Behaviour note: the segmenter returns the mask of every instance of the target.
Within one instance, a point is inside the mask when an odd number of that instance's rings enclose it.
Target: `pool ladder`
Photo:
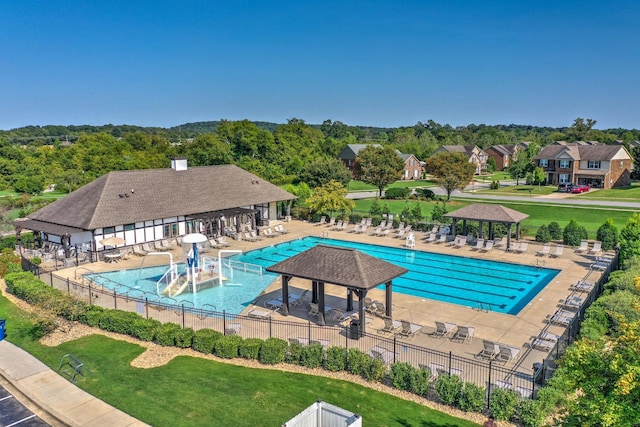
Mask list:
[[[321,238],[328,238],[329,236],[329,232],[327,231],[323,231],[321,234]]]
[[[487,313],[492,310],[491,305],[492,304],[486,303],[479,303],[477,309],[478,311],[487,312]]]
[[[545,260],[543,259],[536,259],[536,263],[535,265],[539,267],[544,267],[545,265]]]

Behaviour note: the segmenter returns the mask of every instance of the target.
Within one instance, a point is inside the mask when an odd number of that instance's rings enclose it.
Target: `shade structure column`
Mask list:
[[[289,294],[288,287],[291,276],[283,275],[282,278],[282,293],[283,303],[281,307],[281,312],[283,316],[288,316],[289,314]]]
[[[347,306],[346,310],[348,311],[352,311],[353,309],[353,290],[350,288],[348,288],[347,291]]]
[[[319,306],[318,323],[319,325],[323,326],[326,324],[324,315],[325,311],[325,295],[324,282],[318,282],[318,289],[319,297],[318,308]]]
[[[313,282],[312,280],[312,297],[311,302],[314,303],[318,303],[318,282],[314,280]]]
[[[516,238],[519,239],[520,239],[520,223],[517,223],[516,226]]]
[[[479,221],[479,225],[478,238],[483,238],[483,220]]]
[[[509,250],[511,246],[511,231],[512,225],[510,222],[507,226],[507,250]]]
[[[390,281],[385,284],[386,300],[386,313],[385,313],[387,317],[392,317],[392,281]]]

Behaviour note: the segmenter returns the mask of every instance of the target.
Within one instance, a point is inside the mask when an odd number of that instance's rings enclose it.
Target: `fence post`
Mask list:
[[[89,286],[88,284],[89,292],[89,304],[92,305],[93,305],[92,300],[92,292],[91,281],[89,281]]]
[[[272,320],[274,320],[270,317],[268,318],[269,320],[269,338],[273,337],[272,336]]]
[[[311,336],[311,323],[309,319],[308,324],[308,342],[311,342],[312,337]]]
[[[490,405],[491,393],[492,383],[491,379],[492,369],[492,362],[490,359],[488,370],[489,368],[488,378],[487,397],[486,409],[489,409]]]
[[[149,319],[149,316],[148,297],[145,297],[145,314],[147,319]]]
[[[223,310],[222,314],[223,320],[223,334],[226,330],[226,310]]]
[[[451,375],[452,357],[452,353],[450,350],[449,354],[448,363],[448,373],[450,377]]]
[[[114,298],[114,309],[117,309],[117,292],[114,290],[113,294]]]
[[[397,337],[398,336],[394,335],[393,340],[393,363],[396,363],[397,345]]]

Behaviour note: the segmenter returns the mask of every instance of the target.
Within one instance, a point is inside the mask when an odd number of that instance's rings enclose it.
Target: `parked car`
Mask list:
[[[571,183],[560,183],[558,186],[558,192],[570,192],[572,188],[574,185]]]
[[[582,184],[573,186],[572,187],[570,191],[572,193],[583,193],[589,191],[590,187],[587,185],[583,185]]]

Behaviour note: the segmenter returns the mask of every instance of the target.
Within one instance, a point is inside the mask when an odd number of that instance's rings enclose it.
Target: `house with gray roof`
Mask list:
[[[488,156],[495,161],[497,171],[502,171],[506,169],[510,166],[511,162],[516,160],[519,153],[525,150],[531,143],[524,141],[517,144],[499,145],[493,145],[485,150]]]
[[[615,144],[596,144],[592,143],[557,143],[544,146],[535,158],[537,166],[542,167],[547,175],[547,183],[554,185],[563,183],[582,184],[588,185],[594,188],[603,188],[607,189],[615,187],[627,186],[631,184],[632,157],[623,145]]]
[[[92,252],[104,250],[101,240],[111,237],[124,238],[124,246],[177,237],[190,233],[198,232],[213,236],[222,234],[229,229],[239,231],[244,227],[253,228],[278,219],[277,202],[295,199],[295,196],[234,165],[224,165],[197,167],[188,167],[187,159],[172,159],[170,168],[110,172],[64,197],[15,222],[17,233],[25,229],[32,230],[43,243],[57,244],[64,248],[66,253],[73,247]]]
[[[487,161],[489,157],[487,153],[476,145],[471,146],[457,145],[444,145],[437,149],[432,155],[434,155],[440,152],[458,152],[463,154],[468,157],[470,163],[474,164],[475,168],[475,174],[478,175],[486,173],[487,167]]]
[[[396,150],[397,154],[401,157],[404,163],[404,171],[401,179],[421,179],[424,172],[424,162],[421,162],[415,155],[402,153],[398,150]],[[351,171],[353,171],[355,161],[360,151],[370,146],[375,147],[383,147],[379,144],[347,144],[339,154],[338,159],[342,160],[345,166]]]

